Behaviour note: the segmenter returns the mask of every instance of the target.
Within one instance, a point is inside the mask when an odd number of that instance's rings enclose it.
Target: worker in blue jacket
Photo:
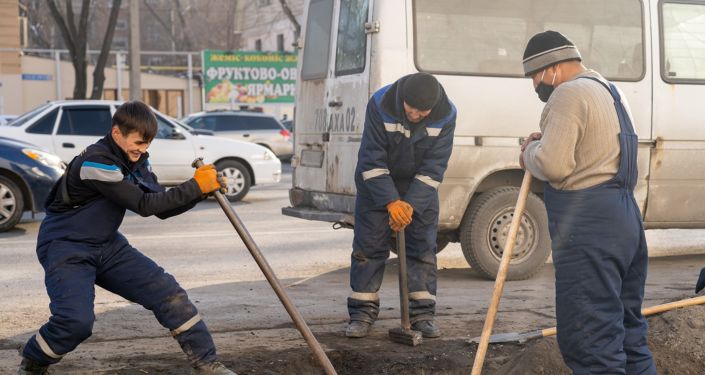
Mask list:
[[[149,106],[137,101],[121,105],[113,117],[113,127],[108,135],[87,148],[70,163],[64,175],[55,185],[48,198],[46,214],[38,233],[37,256],[45,272],[45,283],[50,300],[51,317],[27,343],[22,350],[23,358],[17,374],[47,374],[49,365],[56,363],[91,335],[94,319],[94,285],[117,294],[152,311],[159,322],[171,332],[186,354],[195,374],[235,374],[216,360],[216,350],[210,334],[194,305],[174,278],[155,263],[130,245],[118,230],[127,209],[144,216],[155,215],[163,219],[185,212],[223,185],[212,164],[197,169],[193,178],[167,191],[159,183],[149,164],[147,150],[157,131],[157,121]]]
[[[442,181],[452,150],[456,116],[456,110],[436,78],[427,73],[417,73],[403,77],[394,83],[378,90],[369,101],[355,175],[357,189],[353,247],[350,276],[352,294],[348,299],[350,322],[346,331],[347,337],[365,337],[379,314],[379,290],[390,249],[392,233],[404,229],[407,248],[410,315],[413,329],[421,332],[424,337],[440,337],[440,331],[434,323],[436,296],[436,241],[439,211],[438,188]]]

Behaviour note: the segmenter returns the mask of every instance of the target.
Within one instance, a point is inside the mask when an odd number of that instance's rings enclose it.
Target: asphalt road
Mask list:
[[[290,321],[267,285],[262,274],[215,201],[210,200],[200,204],[192,211],[165,221],[128,214],[121,229],[133,245],[172,273],[197,303],[214,332],[227,336],[231,332],[266,330],[291,326]],[[347,280],[352,234],[351,230],[333,230],[328,223],[306,221],[281,215],[281,207],[288,205],[288,190],[291,183],[291,166],[285,165],[281,184],[253,188],[245,200],[233,205],[271,265],[309,321],[320,329],[335,332],[342,330],[346,319],[345,300],[349,292]],[[27,219],[14,230],[0,235],[0,375],[18,361],[13,347],[23,342],[48,318],[48,301],[43,282],[43,272],[35,256],[36,235],[40,221]],[[705,264],[705,230],[656,230],[646,232],[653,259],[647,287],[646,305],[656,304],[689,293],[700,269]],[[479,278],[466,264],[458,244],[450,244],[439,256],[439,306],[446,305],[450,312],[442,311],[449,323],[459,315],[462,319],[481,322],[493,283]],[[164,333],[149,313],[119,297],[97,288],[95,306],[98,319],[91,342],[99,343],[129,338],[164,340]],[[515,315],[498,327],[522,329],[527,323],[550,325],[554,312],[552,304],[552,269],[548,265],[537,277],[522,283],[507,283],[507,300],[522,299],[522,307],[507,302],[503,312]],[[388,302],[380,317],[392,323],[398,314],[394,310],[396,290],[395,267],[389,267],[382,295]],[[531,319],[521,315],[525,309],[531,310]],[[80,350],[96,350],[96,346],[80,346]],[[236,344],[228,345],[232,353],[240,349]]]

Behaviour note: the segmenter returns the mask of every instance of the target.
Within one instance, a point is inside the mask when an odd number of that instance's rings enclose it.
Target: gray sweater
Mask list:
[[[618,138],[620,127],[613,100],[608,90],[599,83],[589,79],[577,79],[583,76],[589,76],[604,80],[600,74],[592,70],[588,70],[563,83],[556,88],[550,97],[542,113],[540,125],[543,139],[529,143],[524,154],[524,160],[527,170],[538,179],[549,182],[552,187],[561,190],[576,190],[591,187],[609,180],[616,174],[619,165],[620,147]],[[623,95],[621,99],[631,118],[631,113]]]

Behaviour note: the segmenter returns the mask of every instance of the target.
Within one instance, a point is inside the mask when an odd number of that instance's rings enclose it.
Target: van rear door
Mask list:
[[[373,0],[310,0],[308,4],[303,52],[299,69],[300,75],[297,87],[295,130],[296,157],[293,181],[294,189],[307,195],[306,201],[317,210],[352,213],[351,198],[355,193],[353,174],[357,160],[356,156],[363,127],[366,104],[370,94],[369,79],[369,59],[371,38],[366,28],[370,18]],[[342,195],[341,199],[329,199],[329,195]]]

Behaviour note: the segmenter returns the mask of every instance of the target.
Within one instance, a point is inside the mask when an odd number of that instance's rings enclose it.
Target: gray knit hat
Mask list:
[[[582,61],[579,51],[571,41],[558,32],[549,30],[535,35],[528,41],[523,58],[523,64],[525,76],[530,76],[546,68],[561,62],[573,60]]]

